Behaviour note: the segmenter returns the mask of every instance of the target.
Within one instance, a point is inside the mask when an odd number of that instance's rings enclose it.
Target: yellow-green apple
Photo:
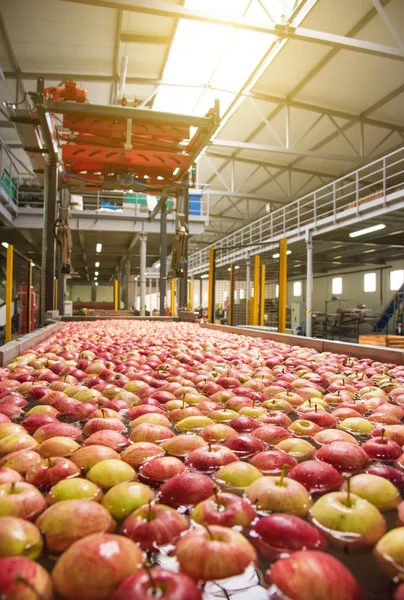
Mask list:
[[[251,464],[237,460],[236,462],[232,462],[221,467],[217,471],[213,476],[214,481],[223,489],[229,489],[227,488],[235,489],[242,491],[259,478],[263,476],[261,472]]]
[[[97,503],[90,500],[80,499],[72,499],[58,502],[46,509],[36,520],[36,525],[39,529],[44,537],[47,550],[51,553],[61,554],[76,541],[94,533],[113,532],[116,525],[110,514],[104,507]]]
[[[191,431],[195,432],[199,432],[203,429],[215,423],[212,419],[206,416],[202,415],[203,416],[195,416],[187,417],[176,423],[176,427],[179,431],[184,432]]]
[[[94,465],[87,473],[87,479],[88,479],[103,489],[108,489],[120,483],[127,481],[132,481],[136,479],[136,472],[129,464],[121,460],[113,459],[105,459]]]
[[[156,444],[149,442],[137,442],[124,449],[121,455],[122,460],[136,469],[152,458],[164,456],[164,449]],[[172,438],[174,442],[176,438]]]
[[[100,503],[103,497],[103,492],[97,485],[90,481],[79,477],[76,477],[71,479],[65,479],[58,482],[48,493],[45,498],[48,505],[65,500],[80,499],[92,500]]]
[[[52,574],[52,579],[56,593],[64,600],[76,600],[80,599],[93,600],[109,600],[111,596],[125,579],[139,568],[143,562],[143,554],[136,544],[126,537],[105,533],[97,533],[86,537],[76,542],[66,550],[57,562]]]
[[[68,457],[72,455],[72,453],[80,447],[78,443],[71,438],[63,436],[55,436],[57,437],[50,438],[46,440],[39,445],[36,450],[43,458],[49,458],[53,456],[57,456]]]
[[[259,478],[246,488],[245,495],[248,499],[256,508],[260,512],[279,512],[288,513],[303,517],[307,514],[311,506],[311,500],[308,492],[303,485],[298,482],[286,477],[285,476],[286,470],[285,466],[281,476],[264,476]]]
[[[155,492],[148,486],[138,482],[122,482],[109,489],[102,500],[102,504],[110,513],[114,519],[121,521],[137,509],[146,504],[154,500],[155,496]]]
[[[192,452],[199,448],[206,447],[207,443],[203,438],[195,434],[181,434],[172,438],[161,444],[161,448],[170,455],[175,456],[179,458],[185,458]]]
[[[251,563],[256,563],[257,557],[255,550],[249,541],[240,533],[230,528],[215,525],[211,525],[205,529],[197,529],[187,534],[177,543],[175,553],[182,572],[197,581],[219,580],[242,574]]]
[[[374,549],[374,555],[378,563],[384,572],[392,578],[396,578],[400,580],[404,580],[404,527],[398,527],[385,533],[377,543]]]
[[[225,442],[233,437],[237,437],[238,433],[232,428],[225,424],[218,423],[209,425],[201,429],[198,433],[199,436],[203,438],[206,442],[219,443]]]
[[[311,458],[315,451],[315,447],[308,441],[300,438],[290,438],[283,440],[276,445],[276,448],[283,451],[287,453],[294,458],[298,462],[307,460]]]
[[[34,449],[38,447],[38,442],[31,436],[26,433],[27,432],[22,433],[18,432],[4,437],[0,441],[0,456],[5,456],[11,453],[16,452],[20,450],[27,450]]]
[[[115,459],[119,460],[119,454],[110,447],[101,445],[89,445],[91,446],[82,447],[77,450],[71,455],[70,460],[85,472],[89,470],[98,463],[104,460],[111,459]]]
[[[6,468],[11,469],[17,472],[21,475],[25,475],[25,474],[32,466],[41,461],[41,456],[36,451],[32,450],[21,450],[9,454],[4,457],[0,460],[0,468]]]
[[[42,553],[43,543],[41,534],[38,528],[28,520],[12,516],[0,516],[0,557],[13,556],[23,556],[35,560]]]
[[[350,488],[351,492],[373,504],[381,512],[388,512],[394,510],[399,504],[401,500],[400,493],[393,483],[384,478],[367,473],[361,473],[350,478]],[[347,482],[345,481],[342,487],[343,490],[347,490]]]
[[[357,439],[353,436],[347,432],[341,430],[333,429],[324,429],[316,434],[314,437],[314,441],[318,446],[328,445],[334,442],[338,441],[349,442],[353,444],[358,445],[359,443]]]
[[[130,424],[131,429],[135,428],[139,425],[146,423],[150,423],[151,424],[169,428],[171,427],[171,423],[169,419],[165,415],[156,413],[149,413],[139,416],[133,420]]]
[[[21,481],[22,479],[21,474],[17,471],[8,467],[2,466],[4,467],[0,467],[0,484],[16,481]]]

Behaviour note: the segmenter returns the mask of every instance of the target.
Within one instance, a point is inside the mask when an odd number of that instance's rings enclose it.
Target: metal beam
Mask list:
[[[116,13],[115,39],[114,45],[113,66],[114,80],[111,85],[110,96],[110,104],[115,104],[117,99],[118,74],[119,62],[120,38],[121,34],[122,20],[123,14],[121,10],[117,10]]]
[[[238,198],[243,199],[247,199],[254,200],[267,203],[272,202],[280,204],[289,204],[289,199],[285,200],[281,199],[276,199],[274,200],[270,198],[255,194],[250,193],[238,192],[231,192],[224,190],[212,190],[208,189],[207,192],[209,195],[216,196],[225,196]]]
[[[256,32],[263,33],[283,39],[292,39],[324,45],[339,49],[349,50],[401,61],[404,61],[404,50],[397,48],[375,43],[311,29],[277,24],[272,26],[256,20],[244,17],[230,17],[225,14],[194,10],[161,2],[157,0],[137,0],[130,3],[118,2],[111,0],[63,0],[82,5],[89,5],[102,8],[119,9],[125,11],[177,19],[183,19],[226,26]]]
[[[123,43],[145,44],[166,45],[170,44],[171,40],[170,36],[163,36],[141,35],[126,33],[120,33],[120,41]]]
[[[130,252],[137,244],[140,238],[140,233],[136,233],[133,237],[128,247],[128,252]]]
[[[296,149],[273,146],[269,146],[248,142],[240,142],[229,140],[222,140],[216,138],[209,143],[210,146],[231,148],[239,150],[249,150],[266,152],[268,153],[273,152],[283,154],[287,154],[305,157],[307,157],[352,162],[357,163],[362,163],[365,161],[359,157],[324,153],[320,153],[313,151],[300,151]]]
[[[131,119],[138,122],[163,122],[167,124],[177,124],[205,128],[211,126],[211,119],[208,117],[201,117],[190,115],[186,115],[156,111],[145,109],[117,106],[112,106],[92,104],[81,104],[70,102],[57,102],[49,100],[45,102],[45,109],[52,113],[60,114],[87,115],[109,117],[123,119]]]
[[[404,48],[404,44],[403,39],[385,11],[379,0],[373,0],[373,4],[386,27],[400,48]]]

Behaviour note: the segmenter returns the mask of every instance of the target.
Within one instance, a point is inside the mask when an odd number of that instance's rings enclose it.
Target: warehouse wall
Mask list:
[[[96,289],[96,301],[99,302],[113,302],[114,293],[113,286],[105,286],[99,285]]]

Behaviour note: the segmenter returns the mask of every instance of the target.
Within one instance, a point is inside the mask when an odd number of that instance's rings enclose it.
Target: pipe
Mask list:
[[[142,232],[140,236],[140,315],[145,317],[146,305],[146,257],[147,245],[146,247],[147,239],[147,233]]]
[[[313,282],[313,249],[312,236],[310,231],[308,231],[306,239],[307,259],[307,263],[306,267],[307,271],[306,280],[306,337],[312,337],[312,304]]]

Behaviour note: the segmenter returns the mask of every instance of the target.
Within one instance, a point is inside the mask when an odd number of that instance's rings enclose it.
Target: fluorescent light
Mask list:
[[[98,286],[98,282],[95,282],[95,286]]]
[[[353,238],[371,233],[377,231],[384,229],[387,225],[381,223],[367,228],[356,231],[349,234],[349,237]]]
[[[102,245],[101,243],[97,243],[96,246],[96,252],[99,253],[102,251]]]
[[[95,271],[95,276],[98,276],[99,274],[99,272],[97,271]]]
[[[5,248],[8,248],[9,246],[10,245],[6,242],[2,242],[2,246]]]
[[[96,275],[94,278],[94,281],[97,281],[98,279],[98,278]]]
[[[209,274],[204,274],[200,276],[201,279],[205,279],[209,277]]]
[[[273,257],[271,258],[275,259],[279,258],[281,254],[277,253],[271,256]],[[289,255],[293,252],[291,250],[287,250],[286,253],[288,255]]]
[[[158,263],[155,263],[154,267],[157,269],[161,268],[160,267],[160,262],[156,262]]]
[[[100,262],[96,261],[98,262],[95,262],[95,266],[97,269],[100,265]]]
[[[33,261],[32,263],[32,267],[36,267],[36,265]]]
[[[175,176],[179,173],[180,169],[178,166],[174,171],[173,174]]]
[[[240,266],[239,265],[235,265],[234,268],[236,270],[240,269]],[[229,267],[228,270],[229,271],[232,269]]]

